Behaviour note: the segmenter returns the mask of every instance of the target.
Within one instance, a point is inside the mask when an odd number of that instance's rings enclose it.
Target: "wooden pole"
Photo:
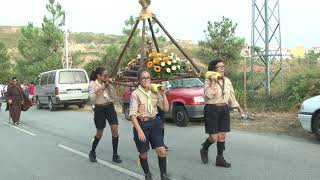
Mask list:
[[[141,20],[143,21],[142,32],[141,42],[140,47],[140,54],[141,54],[139,62],[139,70],[142,70],[144,65],[144,60],[145,52],[144,47],[145,47],[144,45],[145,41],[144,43],[145,39],[145,19]]]
[[[126,50],[127,49],[132,38],[134,33],[135,32],[140,20],[136,20],[135,24],[129,35],[129,37],[124,47],[124,48],[121,53],[114,68],[113,67],[113,71],[111,77],[114,77],[117,72],[119,65]]]
[[[193,66],[195,70],[196,68],[197,73],[200,73],[200,71],[193,61],[192,60],[192,59],[188,57],[188,56],[184,51],[175,40],[164,27],[156,17],[153,17],[153,18],[157,23],[160,27],[166,34],[175,45],[181,52],[189,61]]]
[[[149,27],[151,32],[154,43],[155,46],[158,53],[160,52],[157,42],[154,32],[151,20],[152,19],[148,18]]]

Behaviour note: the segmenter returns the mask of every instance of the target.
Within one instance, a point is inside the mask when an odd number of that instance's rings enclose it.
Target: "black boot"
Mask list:
[[[112,161],[116,163],[122,163],[122,161],[119,155],[113,155]]]
[[[169,176],[167,175],[169,174],[162,174],[161,176],[161,180],[170,180]]]
[[[210,142],[207,138],[206,141],[202,144],[202,148],[200,149],[200,153],[201,159],[204,164],[207,164],[208,162],[208,148],[214,143]]]
[[[227,162],[226,161],[223,156],[217,156],[216,159],[216,166],[228,168],[232,167],[231,166],[231,164]]]
[[[149,172],[150,173],[145,174],[145,180],[153,180],[152,174]]]
[[[93,162],[97,162],[96,155],[95,151],[90,151],[89,156],[90,161]]]

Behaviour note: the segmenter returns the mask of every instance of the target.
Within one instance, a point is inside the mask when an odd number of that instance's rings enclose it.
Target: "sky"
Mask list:
[[[237,36],[245,38],[246,42],[250,45],[251,37],[252,0],[151,0],[151,8],[160,21],[174,38],[198,41],[205,38],[203,31],[206,29],[208,21],[214,22],[222,20],[222,16],[227,17],[238,24],[236,31]],[[142,8],[137,0],[57,0],[67,12],[67,20],[70,31],[75,32],[89,32],[120,35],[124,26],[124,21],[132,15],[137,16]],[[280,22],[282,47],[293,47],[303,45],[307,48],[316,46],[320,46],[320,23],[318,23],[320,18],[320,1],[316,0],[279,0],[280,14]],[[40,27],[44,16],[47,12],[45,6],[49,0],[0,0],[0,26],[24,26],[30,21],[36,26]],[[269,0],[270,5],[275,3],[277,0]],[[265,0],[257,0],[259,4]]]

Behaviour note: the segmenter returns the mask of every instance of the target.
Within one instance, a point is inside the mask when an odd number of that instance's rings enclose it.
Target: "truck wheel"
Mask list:
[[[49,98],[48,106],[50,111],[55,111],[55,108],[53,102],[51,98]]]
[[[124,104],[126,105],[123,105],[123,110],[125,117],[129,122],[130,120],[129,112],[129,108],[130,108],[128,104]]]
[[[37,109],[42,109],[43,108],[40,101],[38,97],[36,99],[36,103]]]
[[[176,106],[174,111],[173,118],[173,119],[177,126],[182,127],[183,127],[187,126],[189,122],[189,118],[185,109],[183,106]]]
[[[313,124],[313,132],[315,135],[318,141],[319,140],[320,142],[320,115],[319,113],[315,116],[312,126]]]

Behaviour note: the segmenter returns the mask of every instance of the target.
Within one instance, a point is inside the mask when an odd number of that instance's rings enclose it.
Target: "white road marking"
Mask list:
[[[105,166],[118,171],[127,175],[135,178],[140,180],[144,180],[145,178],[145,177],[139,174],[124,168],[105,161],[97,158],[98,163],[99,163]],[[74,153],[88,159],[88,154],[86,154],[77,150],[74,149],[66,146],[62,144],[58,144],[58,146],[66,150]]]
[[[37,135],[33,133],[18,127],[19,126],[16,126],[12,125],[7,122],[1,122],[4,124],[10,125],[12,127],[18,130],[23,132],[32,136],[36,136]]]

